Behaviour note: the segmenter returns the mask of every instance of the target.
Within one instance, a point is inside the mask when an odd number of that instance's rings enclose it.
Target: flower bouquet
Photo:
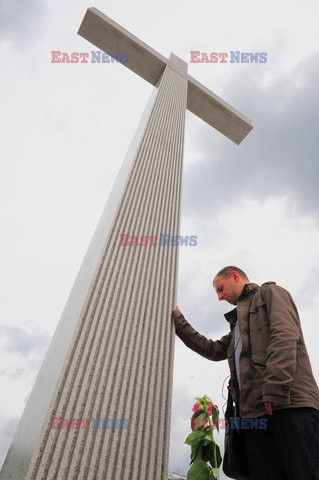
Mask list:
[[[219,480],[219,470],[222,460],[219,447],[214,440],[213,431],[215,427],[219,432],[219,411],[217,406],[213,404],[210,398],[206,394],[202,397],[197,398],[192,410],[194,412],[191,418],[191,426],[192,432],[186,438],[185,443],[191,446],[191,455],[190,468],[187,474],[187,480]]]

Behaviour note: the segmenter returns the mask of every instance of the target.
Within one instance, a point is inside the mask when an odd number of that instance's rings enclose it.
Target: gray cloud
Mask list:
[[[0,0],[0,40],[8,40],[19,46],[24,46],[37,35],[39,34],[40,19],[43,19],[46,9],[46,3],[42,0],[30,0],[26,1],[20,0]]]
[[[309,272],[309,276],[307,281],[298,292],[298,308],[306,308],[313,307],[316,301],[316,297],[318,290],[317,284],[319,276],[319,269],[316,264],[313,269]]]
[[[240,197],[245,194],[262,201],[270,196],[279,196],[286,195],[290,200],[292,209],[318,214],[319,192],[317,185],[319,176],[319,166],[316,142],[318,134],[318,118],[319,97],[317,91],[319,75],[319,54],[308,58],[291,73],[284,75],[272,85],[266,87],[261,85],[256,78],[248,75],[232,80],[227,89],[230,94],[227,100],[250,118],[255,127],[239,147],[221,139],[208,128],[196,128],[196,143],[201,161],[200,166],[193,162],[189,167],[188,174],[185,178],[184,193],[184,215],[207,218],[212,213],[228,205],[236,203]]]
[[[20,327],[12,325],[0,325],[0,338],[2,342],[3,349],[11,353],[18,353],[25,357],[26,357],[33,353],[39,353],[43,351],[47,346],[49,342],[50,337],[47,331],[40,328],[38,328],[30,333],[26,331]]]

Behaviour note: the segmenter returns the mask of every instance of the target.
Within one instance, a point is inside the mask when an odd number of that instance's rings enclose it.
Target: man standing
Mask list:
[[[227,266],[216,274],[213,284],[219,300],[225,300],[237,307],[224,315],[230,326],[230,332],[217,341],[209,340],[194,329],[187,321],[177,306],[172,313],[177,335],[191,349],[210,360],[217,361],[228,359],[231,376],[231,388],[232,396],[239,408],[239,413],[242,418],[267,418],[267,430],[242,430],[251,480],[319,480],[319,390],[313,375],[309,358],[303,337],[298,311],[289,292],[274,282],[267,282],[261,286],[250,282],[246,274],[239,267]]]

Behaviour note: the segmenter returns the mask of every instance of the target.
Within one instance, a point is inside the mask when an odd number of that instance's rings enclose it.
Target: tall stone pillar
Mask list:
[[[183,61],[172,55],[161,77],[144,130],[139,140],[134,159],[129,159],[125,183],[121,177],[122,193],[114,192],[117,204],[113,221],[109,225],[104,245],[95,265],[95,271],[76,324],[65,360],[58,375],[56,386],[41,429],[26,478],[30,480],[51,479],[163,480],[167,479],[174,341],[174,332],[169,314],[175,302],[178,247],[160,245],[160,234],[179,235],[180,201],[185,115],[187,96],[187,79],[175,70],[188,69]],[[138,246],[121,246],[121,234],[153,236],[158,238],[156,245]],[[90,419],[88,428],[52,428],[52,417]],[[100,428],[92,428],[92,419],[127,419],[127,428]],[[45,374],[38,389],[45,389]],[[0,479],[12,478],[2,472]],[[14,479],[25,478],[22,474]],[[68,321],[66,312],[64,322]],[[26,435],[22,436],[27,443]]]

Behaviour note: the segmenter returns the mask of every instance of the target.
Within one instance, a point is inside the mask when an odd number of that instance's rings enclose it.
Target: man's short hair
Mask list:
[[[231,276],[231,272],[234,271],[235,271],[243,278],[247,280],[248,280],[248,278],[245,272],[241,269],[235,266],[227,266],[223,268],[214,276],[213,283],[214,284],[216,278],[220,276],[221,277],[225,278],[229,278]]]

